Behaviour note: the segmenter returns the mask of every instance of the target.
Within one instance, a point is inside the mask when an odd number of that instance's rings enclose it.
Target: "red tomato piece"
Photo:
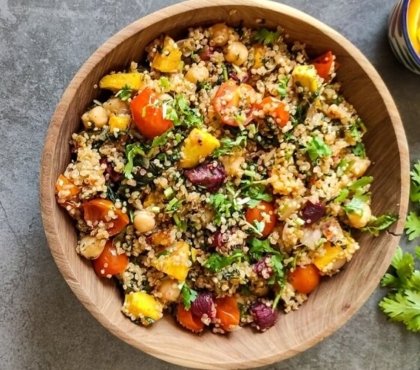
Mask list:
[[[122,212],[122,210],[115,207],[113,202],[106,199],[98,198],[83,202],[82,208],[83,206],[83,212],[84,220],[90,223],[94,226],[101,221],[107,225],[107,230],[110,236],[113,236],[121,232],[129,223],[129,218],[127,214]],[[114,218],[110,218],[110,211],[114,213]]]
[[[254,103],[256,98],[256,92],[250,85],[243,83],[237,85],[234,81],[230,80],[223,83],[218,89],[212,102],[213,106],[221,121],[225,124],[231,126],[243,126],[249,123],[253,118]]]
[[[298,266],[293,272],[289,274],[288,279],[296,291],[300,292],[298,293],[308,294],[317,288],[320,282],[321,277],[319,271],[314,264],[303,266]]]
[[[280,127],[284,127],[289,120],[289,113],[286,109],[286,104],[279,100],[273,97],[265,97],[259,105],[258,108],[263,111],[265,115],[271,116]]]
[[[108,277],[116,275],[124,272],[129,262],[129,260],[126,254],[118,254],[110,239],[106,244],[103,251],[100,256],[96,259],[92,261],[93,266],[95,271],[98,276],[103,277]]]
[[[182,304],[178,304],[176,312],[176,318],[179,324],[183,327],[193,332],[194,333],[199,333],[203,330],[205,325],[204,324],[200,319],[201,318],[194,317],[190,309],[188,312]]]
[[[256,207],[252,208],[248,208],[245,214],[246,221],[251,224],[255,226],[255,222],[264,222],[264,228],[262,232],[262,237],[267,237],[273,230],[276,225],[277,221],[275,213],[275,208],[273,204],[265,201],[261,201]]]
[[[239,325],[240,321],[240,312],[238,304],[236,298],[232,297],[222,297],[224,298],[219,298],[215,300],[216,308],[216,317],[217,321],[222,329],[226,331],[231,331],[235,329]]]
[[[137,128],[142,135],[149,139],[152,139],[157,136],[161,135],[173,127],[173,121],[164,118],[162,106],[159,105],[159,98],[156,92],[150,88],[145,88],[137,95],[132,100],[130,106],[133,120]]]
[[[322,78],[326,80],[328,80],[332,72],[332,68],[334,60],[334,56],[330,50],[322,55],[313,60],[312,63],[317,71],[318,75]]]

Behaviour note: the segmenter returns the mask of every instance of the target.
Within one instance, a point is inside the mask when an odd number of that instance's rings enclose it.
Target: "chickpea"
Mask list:
[[[161,298],[163,302],[173,302],[177,300],[180,294],[181,290],[177,281],[169,278],[163,279],[157,290],[160,294]]]
[[[95,259],[99,257],[103,251],[106,243],[106,239],[98,239],[94,237],[90,236],[85,236],[80,240],[77,249],[78,247],[78,252],[83,256],[88,259]]]
[[[119,115],[130,114],[129,104],[125,101],[123,101],[118,98],[110,98],[110,99],[106,101],[103,105],[104,109],[108,112],[108,114],[114,113],[112,114]]]
[[[208,79],[209,77],[209,72],[207,68],[205,66],[201,65],[193,65],[188,71],[185,76],[185,78],[189,81],[193,83],[201,82]]]
[[[152,212],[146,211],[136,211],[134,217],[134,221],[133,223],[136,230],[142,233],[145,233],[154,229],[155,225],[156,225],[155,216]]]
[[[361,214],[357,213],[350,213],[347,215],[349,223],[352,227],[359,229],[365,227],[370,220],[372,215],[370,206],[368,204],[364,203],[363,208]]]
[[[83,122],[86,128],[92,127],[91,124],[92,124],[97,128],[101,128],[108,123],[108,114],[106,110],[101,106],[96,106],[89,111],[83,114],[82,119]]]
[[[353,158],[352,156],[352,162],[353,162],[350,168],[351,173],[357,177],[359,177],[363,176],[366,171],[371,163],[369,159],[365,159],[354,156]]]
[[[247,61],[248,57],[248,50],[246,46],[242,43],[237,41],[231,43],[226,47],[225,52],[225,59],[229,62],[239,66],[243,64]]]
[[[210,45],[213,46],[223,46],[227,44],[229,38],[230,28],[223,23],[213,25],[209,30],[210,32]]]

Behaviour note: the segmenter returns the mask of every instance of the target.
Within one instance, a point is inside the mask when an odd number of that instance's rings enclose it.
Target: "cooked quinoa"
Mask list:
[[[360,247],[350,232],[358,229],[376,234],[396,220],[388,215],[376,217],[371,214],[369,188],[373,178],[364,174],[371,164],[362,141],[366,128],[355,110],[340,93],[340,84],[335,81],[336,61],[332,51],[312,59],[305,53],[305,44],[290,42],[282,30],[236,28],[216,24],[207,28],[190,28],[183,39],[175,41],[166,34],[150,43],[144,59],[131,63],[127,70],[106,75],[99,82],[102,100],[94,100],[81,119],[84,127],[71,138],[72,160],[56,183],[57,200],[75,221],[79,236],[76,252],[92,261],[96,273],[103,278],[115,277],[125,296],[121,311],[136,323],[148,325],[160,319],[164,313],[173,314],[183,327],[197,333],[208,327],[216,333],[225,333],[249,324],[261,332],[275,324],[279,311],[286,313],[299,308],[323,279],[336,273],[350,260]]]

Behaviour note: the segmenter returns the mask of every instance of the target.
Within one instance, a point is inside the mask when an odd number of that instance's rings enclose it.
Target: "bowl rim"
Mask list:
[[[387,249],[383,264],[378,269],[383,276],[390,263],[402,232],[408,204],[409,175],[409,158],[407,142],[402,122],[395,103],[388,89],[376,70],[359,49],[343,36],[326,24],[307,14],[290,6],[266,0],[243,0],[239,2],[235,0],[189,0],[160,9],[133,22],[115,34],[107,40],[85,61],[71,81],[63,94],[51,119],[44,143],[40,175],[40,199],[42,219],[50,251],[61,273],[73,292],[90,313],[109,331],[127,343],[151,355],[166,361],[180,365],[201,368],[209,368],[210,364],[193,359],[179,358],[152,346],[134,341],[132,337],[120,331],[118,326],[102,313],[81,286],[75,273],[70,267],[60,245],[60,232],[54,223],[49,223],[51,211],[56,205],[54,187],[55,179],[52,173],[52,153],[59,134],[62,119],[65,115],[81,84],[90,71],[118,45],[125,40],[135,35],[152,24],[178,14],[197,9],[219,6],[249,6],[267,9],[295,17],[318,28],[329,37],[340,43],[370,78],[376,89],[385,103],[395,133],[400,156],[401,195],[399,201],[399,219],[395,226],[395,232],[391,234],[393,245]],[[245,363],[239,358],[229,363],[217,364],[217,368],[228,368],[250,366],[261,366],[283,360],[293,356],[315,345],[344,325],[366,301],[375,289],[379,282],[379,277],[377,281],[369,281],[362,287],[356,300],[352,301],[350,306],[337,317],[321,332],[302,342],[297,346],[280,353],[275,352],[268,356],[256,359],[251,363]]]
[[[413,43],[409,35],[408,34],[408,9],[409,5],[412,0],[402,0],[402,26],[403,36],[408,49],[410,53],[410,54],[416,62],[419,67],[420,67],[420,56],[414,48]]]

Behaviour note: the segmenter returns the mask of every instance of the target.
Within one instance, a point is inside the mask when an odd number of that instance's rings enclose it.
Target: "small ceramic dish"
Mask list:
[[[388,35],[391,47],[395,55],[400,62],[410,70],[416,74],[420,74],[420,0],[400,0],[395,6],[389,18],[389,24]]]

